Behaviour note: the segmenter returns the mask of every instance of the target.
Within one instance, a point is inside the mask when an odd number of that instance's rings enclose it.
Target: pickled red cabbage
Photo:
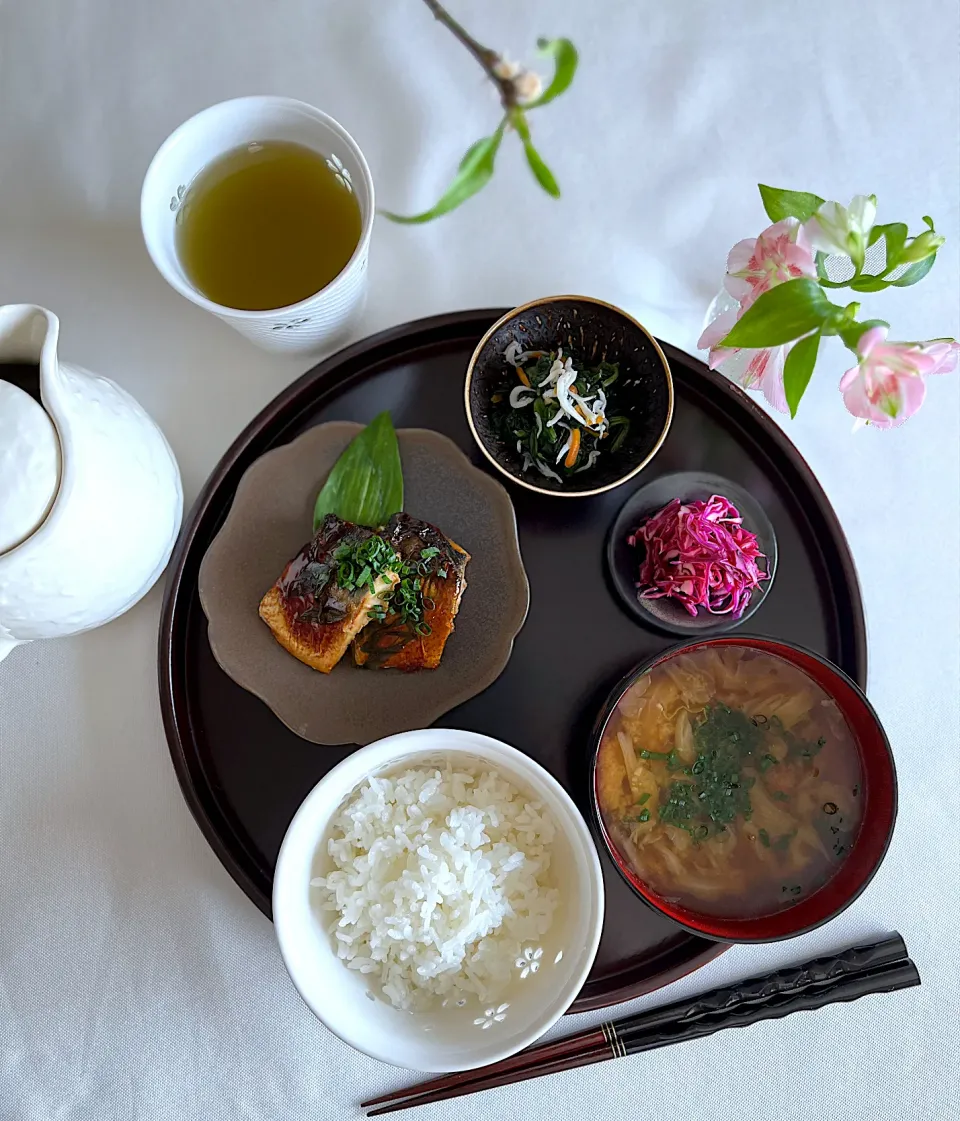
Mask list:
[[[736,620],[741,617],[753,592],[770,575],[757,564],[765,559],[755,535],[743,527],[740,513],[725,496],[713,495],[708,500],[683,503],[676,498],[649,519],[628,538],[629,545],[643,545],[645,552],[637,580],[638,595],[643,599],[670,597],[681,603],[690,615],[696,616],[701,606],[714,615],[729,614]]]

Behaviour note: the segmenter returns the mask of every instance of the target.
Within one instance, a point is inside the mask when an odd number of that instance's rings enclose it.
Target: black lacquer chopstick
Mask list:
[[[562,1039],[534,1046],[510,1058],[483,1068],[450,1074],[422,1083],[415,1087],[392,1092],[362,1103],[365,1108],[454,1085],[464,1085],[495,1074],[521,1070],[539,1063],[587,1053],[590,1047],[609,1047],[609,1041],[639,1029],[651,1030],[662,1024],[686,1022],[727,1007],[762,1000],[775,992],[786,994],[838,977],[907,958],[907,949],[901,935],[894,934],[878,942],[856,946],[800,965],[786,968],[763,976],[750,978],[710,992],[642,1011],[635,1014]]]
[[[826,985],[842,978],[863,974],[899,962],[909,960],[905,943],[898,933],[880,942],[859,946],[765,975],[749,978],[698,996],[679,1001],[602,1026],[612,1038],[655,1030],[660,1024],[673,1026],[759,1005],[764,1006],[775,997],[783,997]]]
[[[533,1049],[490,1067],[437,1079],[363,1104],[381,1106],[370,1111],[371,1116],[434,1102],[701,1037],[729,1027],[743,1027],[762,1020],[782,1017],[797,1011],[818,1009],[830,1003],[851,1001],[876,992],[887,992],[920,984],[919,975],[899,935],[878,943],[854,948],[795,967],[748,980],[614,1022],[603,1024],[598,1029]]]
[[[725,1008],[721,1013],[670,1028],[666,1026],[625,1039],[619,1036],[610,1039],[602,1046],[594,1046],[583,1052],[553,1060],[546,1060],[519,1071],[497,1072],[468,1083],[458,1083],[372,1109],[368,1117],[441,1101],[538,1077],[699,1038],[730,1027],[744,1027],[764,1019],[780,1018],[796,1011],[815,1010],[831,1003],[850,1001],[872,993],[887,992],[919,985],[920,979],[914,963],[908,959],[859,974],[846,975],[830,983],[797,992],[785,997],[779,994],[751,1007]]]
[[[849,1002],[867,995],[894,991],[919,985],[920,977],[914,963],[908,958],[903,960],[882,965],[857,973],[845,974],[831,980],[818,982],[806,988],[788,993],[775,992],[762,999],[726,1006],[689,1022],[679,1022],[647,1030],[641,1029],[624,1034],[615,1031],[613,1041],[619,1054],[633,1054],[663,1046],[706,1036],[727,1028],[748,1026],[762,1020],[777,1019],[795,1012],[816,1010],[833,1003]]]

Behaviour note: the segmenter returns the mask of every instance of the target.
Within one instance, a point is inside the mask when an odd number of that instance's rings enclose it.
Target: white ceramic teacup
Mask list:
[[[157,268],[171,286],[196,305],[211,312],[266,350],[291,352],[316,350],[340,341],[363,309],[369,243],[375,210],[373,182],[364,156],[351,136],[333,118],[303,102],[277,96],[252,96],[219,103],[190,118],[168,137],[154,157],[146,173],[141,196],[141,224],[146,247]],[[362,220],[360,241],[348,263],[334,281],[303,301],[281,308],[261,311],[239,310],[220,305],[202,296],[186,275],[176,253],[176,224],[184,196],[200,171],[221,155],[244,144],[264,140],[288,140],[320,152],[358,200]]]

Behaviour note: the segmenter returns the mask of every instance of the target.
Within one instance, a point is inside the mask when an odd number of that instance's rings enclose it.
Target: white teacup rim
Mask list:
[[[196,305],[217,315],[224,314],[240,319],[263,320],[308,309],[320,293],[328,293],[344,282],[352,266],[367,252],[372,232],[375,209],[374,189],[371,172],[361,149],[351,134],[333,117],[307,102],[279,95],[248,95],[219,102],[202,109],[180,124],[164,141],[156,151],[145,174],[141,194],[141,227],[148,252],[156,267],[166,281],[179,293]],[[361,234],[354,252],[338,274],[330,282],[296,303],[268,309],[240,309],[211,300],[177,274],[167,269],[160,256],[153,251],[152,221],[148,221],[146,211],[156,191],[153,181],[169,154],[190,128],[195,127],[204,116],[222,110],[229,105],[239,109],[245,106],[298,110],[337,133],[351,151],[362,171],[370,197],[369,207],[361,210]],[[225,148],[212,154],[198,170],[197,175],[205,167],[231,149]],[[270,140],[265,136],[253,139]]]

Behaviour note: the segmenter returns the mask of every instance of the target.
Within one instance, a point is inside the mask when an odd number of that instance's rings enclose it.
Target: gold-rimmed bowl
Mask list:
[[[674,394],[670,366],[658,343],[640,323],[618,307],[589,297],[567,295],[547,297],[520,306],[500,318],[480,340],[468,364],[465,382],[465,407],[471,431],[485,457],[501,473],[527,490],[558,497],[583,497],[609,491],[634,477],[649,464],[665,440],[673,416]],[[502,385],[516,375],[504,355],[514,341],[524,350],[556,351],[560,346],[577,364],[591,366],[603,361],[619,364],[619,378],[609,390],[609,412],[628,416],[630,423],[627,436],[616,451],[605,452],[602,440],[598,444],[601,454],[593,466],[558,481],[531,468],[523,471],[524,456],[500,421],[508,403],[492,401]]]

